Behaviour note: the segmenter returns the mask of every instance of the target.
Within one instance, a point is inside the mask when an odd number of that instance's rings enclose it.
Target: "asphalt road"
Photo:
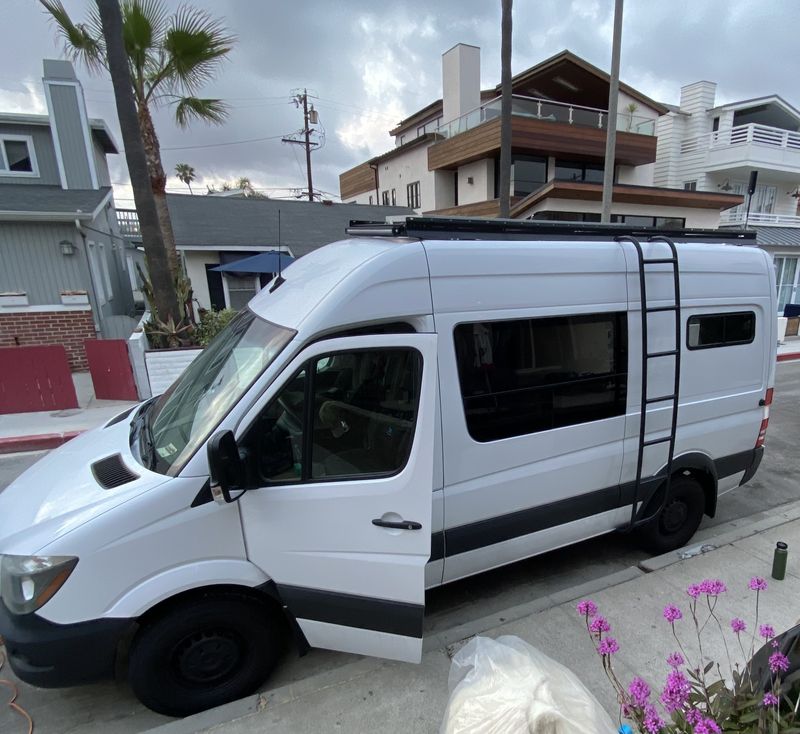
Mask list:
[[[473,577],[429,592],[427,600],[426,629],[428,633],[449,628],[477,618],[490,615],[545,594],[551,594],[634,565],[646,556],[626,535],[610,535],[582,543]],[[779,364],[765,458],[756,476],[750,483],[723,496],[720,500],[716,518],[704,520],[700,531],[800,499],[800,490],[796,478],[797,456],[800,437],[800,362]],[[142,731],[168,720],[144,709],[135,700],[124,684],[107,683],[71,689],[43,691],[21,686],[19,701],[33,714],[39,732],[99,732],[117,734]],[[271,688],[304,678],[353,660],[355,656],[315,650],[302,659],[291,654],[265,688]],[[39,458],[41,453],[0,457],[0,490]],[[23,731],[20,720],[12,711],[0,707],[0,732]],[[0,677],[11,674],[6,668]]]

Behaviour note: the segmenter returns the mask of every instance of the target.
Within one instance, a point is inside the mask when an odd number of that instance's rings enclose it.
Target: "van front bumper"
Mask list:
[[[4,637],[8,661],[19,679],[34,686],[48,688],[78,685],[113,677],[118,644],[122,636],[131,628],[132,620],[115,618],[94,620],[64,625],[53,623],[33,613],[22,615],[12,614],[0,600],[0,636]]]

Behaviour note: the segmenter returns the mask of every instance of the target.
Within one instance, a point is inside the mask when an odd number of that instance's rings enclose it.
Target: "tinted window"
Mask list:
[[[421,378],[421,358],[416,350],[399,348],[334,353],[315,358],[293,377],[270,403],[243,440],[251,466],[251,485],[256,486],[277,482],[296,482],[358,476],[382,476],[398,472],[406,463],[413,439]]]
[[[610,313],[495,322],[468,323],[456,326],[454,335],[460,385],[468,431],[473,439],[484,442],[612,417],[624,413],[627,381],[627,331],[625,313]]]
[[[540,188],[547,180],[547,159],[530,156],[514,156],[512,173],[513,181],[513,191],[515,196],[525,196]]]
[[[736,313],[701,315],[689,317],[687,325],[687,345],[689,349],[700,349],[751,343],[754,339],[756,318],[754,312],[738,312]]]

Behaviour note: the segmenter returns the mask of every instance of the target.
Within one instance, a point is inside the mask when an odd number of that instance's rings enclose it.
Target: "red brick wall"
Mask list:
[[[56,310],[54,311],[30,311],[7,313],[0,312],[0,347],[62,344],[65,347],[72,371],[88,371],[88,364],[83,344],[83,340],[96,338],[93,315],[91,310]]]

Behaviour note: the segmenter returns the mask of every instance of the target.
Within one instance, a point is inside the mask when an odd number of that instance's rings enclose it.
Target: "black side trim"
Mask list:
[[[424,605],[420,605],[341,593],[286,585],[277,585],[278,592],[292,615],[299,619],[305,619],[422,639]]]
[[[444,531],[438,531],[433,533],[431,539],[431,555],[429,559],[429,562],[441,560],[445,556],[444,539]]]
[[[753,463],[755,449],[746,451],[720,458],[714,461],[718,478],[725,478],[749,469]]]
[[[308,642],[293,613],[288,609],[281,596],[274,581],[271,579],[255,588],[268,596],[279,604],[290,627],[297,647],[297,652],[302,657],[312,648]]]
[[[740,482],[740,486],[745,484],[754,476],[758,469],[763,458],[764,452],[764,447],[763,446],[754,449],[752,453],[752,460],[745,472]]]
[[[118,642],[131,627],[133,620],[121,618],[108,618],[63,625],[51,622],[34,613],[22,615],[14,615],[0,601],[0,634],[4,637],[10,665],[20,679],[34,686],[46,688],[78,685],[113,677]]]
[[[210,478],[204,484],[195,497],[190,506],[192,508],[206,504],[213,501],[213,497],[210,488]]]

